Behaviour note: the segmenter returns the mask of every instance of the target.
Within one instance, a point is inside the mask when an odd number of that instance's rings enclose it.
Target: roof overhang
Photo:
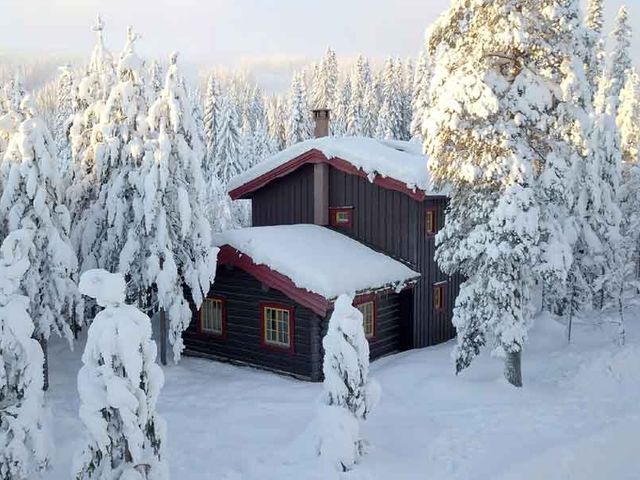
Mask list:
[[[255,263],[251,257],[229,245],[222,245],[218,254],[218,264],[236,267],[248,273],[265,285],[281,292],[297,303],[306,307],[321,317],[325,317],[333,307],[334,299],[328,299],[321,295],[299,287],[288,277],[262,264]],[[396,292],[400,290],[390,285],[379,288],[356,292],[357,295],[392,292]],[[403,283],[401,290],[413,288],[418,278]]]
[[[423,201],[427,196],[423,190],[410,188],[403,182],[394,178],[377,175],[373,178],[361,169],[356,167],[346,160],[337,157],[327,158],[320,150],[312,149],[308,151],[248,182],[235,188],[228,193],[233,200],[249,198],[252,193],[262,188],[271,182],[277,179],[285,176],[306,164],[312,164],[325,163],[330,165],[338,170],[349,174],[367,178],[375,184],[383,188],[400,192],[409,196],[415,200],[419,201]]]

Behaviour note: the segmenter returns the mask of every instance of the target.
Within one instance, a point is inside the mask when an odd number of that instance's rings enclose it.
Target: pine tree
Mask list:
[[[332,136],[344,136],[347,132],[348,110],[351,103],[351,79],[345,78],[341,88],[340,97],[334,110],[332,120],[330,127]]]
[[[162,67],[158,60],[154,60],[151,65],[149,75],[149,85],[153,98],[149,98],[146,100],[150,103],[155,100],[162,90],[164,82],[164,75]]]
[[[211,74],[208,79],[205,100],[204,115],[203,119],[206,141],[206,147],[203,168],[206,178],[211,178],[214,164],[215,153],[217,146],[217,139],[216,135],[218,126],[218,118],[220,114],[219,102],[220,90],[215,77]]]
[[[334,310],[330,319],[327,333],[323,340],[324,355],[323,368],[324,379],[323,386],[323,402],[318,423],[321,429],[318,436],[317,445],[318,454],[334,464],[339,470],[346,471],[352,468],[360,456],[366,453],[366,443],[360,435],[360,423],[367,418],[379,400],[380,388],[376,381],[369,379],[369,346],[365,336],[361,311],[352,306],[353,296],[343,294],[336,300]]]
[[[640,163],[640,77],[633,67],[627,76],[625,85],[620,94],[620,102],[616,122],[620,133],[622,154],[624,162],[633,163]]]
[[[282,151],[286,146],[286,101],[280,96],[274,96],[267,105],[267,119],[269,136],[273,151],[276,152]]]
[[[165,454],[166,425],[156,412],[158,397],[164,382],[163,372],[156,363],[156,346],[152,338],[150,318],[134,307],[125,304],[125,282],[122,274],[112,274],[102,270],[89,270],[82,275],[79,288],[83,294],[95,299],[105,309],[97,314],[89,329],[87,341],[82,358],[83,365],[78,375],[78,388],[80,396],[80,417],[86,429],[86,444],[75,458],[72,473],[75,479],[126,479],[164,480],[169,478]]]
[[[286,128],[287,134],[287,147],[308,139],[312,137],[312,130],[311,115],[307,100],[306,90],[302,73],[295,73],[292,82],[289,99],[289,114]]]
[[[598,83],[603,74],[605,65],[605,49],[603,35],[602,37],[604,20],[603,13],[603,0],[589,0],[587,14],[585,21],[586,31],[585,30],[586,50],[585,67],[587,79],[589,83],[592,93],[592,101],[595,96],[598,87]]]
[[[29,258],[33,243],[33,229],[20,229],[13,232],[2,242],[0,264],[0,347],[0,478],[15,480],[30,480],[49,466],[51,446],[44,411],[43,379],[42,375],[44,359],[41,347],[33,338],[34,324],[29,314],[30,299],[20,293],[23,277],[30,267]]]
[[[368,59],[359,54],[350,76],[351,88],[351,93],[350,102],[347,108],[347,135],[354,136],[358,136],[363,135],[363,124],[365,119],[366,113],[364,104],[366,92],[372,82],[371,70]]]
[[[410,132],[412,137],[416,137],[422,139],[422,120],[425,112],[428,108],[428,103],[429,87],[431,76],[431,67],[429,63],[429,56],[427,50],[423,49],[420,53],[416,66],[413,81],[411,106],[412,112],[412,120],[410,126]]]
[[[115,78],[115,73],[112,56],[104,44],[103,34],[104,24],[98,15],[96,26],[92,28],[97,33],[97,43],[93,50],[86,74],[78,83],[77,111],[73,118],[69,133],[69,139],[71,147],[71,162],[68,170],[64,172],[63,184],[66,190],[66,203],[70,211],[72,228],[71,237],[82,264],[86,260],[80,252],[83,230],[82,219],[90,205],[96,200],[100,185],[96,176],[96,158],[106,155],[105,133],[97,127]]]
[[[377,99],[374,85],[370,84],[366,88],[363,100],[362,135],[366,137],[375,137],[377,126],[377,115],[379,107]]]
[[[313,78],[312,93],[312,105],[318,109],[335,109],[336,101],[338,78],[338,65],[335,50],[334,52],[329,46],[320,64],[317,69]]]
[[[629,19],[626,7],[622,6],[619,11],[616,20],[616,25],[612,35],[614,42],[609,69],[608,79],[610,83],[607,87],[607,97],[611,98],[611,114],[616,118],[620,94],[626,82],[627,75],[629,74],[632,64],[630,52],[631,46],[631,28],[629,24]]]
[[[95,199],[83,213],[77,227],[77,236],[83,271],[98,267],[111,271],[126,273],[129,286],[130,301],[135,301],[143,308],[148,308],[141,265],[144,261],[140,256],[135,261],[130,247],[136,226],[140,222],[141,188],[136,184],[138,171],[145,153],[145,139],[149,130],[146,121],[147,109],[142,59],[135,53],[135,43],[139,37],[130,26],[127,31],[127,39],[118,63],[118,79],[102,109],[101,116],[91,140],[91,149],[94,153],[92,174],[96,190]]]
[[[60,68],[60,74],[57,84],[57,98],[55,128],[55,138],[57,149],[58,159],[61,171],[66,172],[71,161],[71,147],[68,132],[77,101],[75,97],[73,72],[70,65],[66,65]]]
[[[384,139],[403,139],[403,134],[402,129],[403,125],[402,112],[403,108],[402,103],[402,93],[399,83],[397,62],[395,62],[390,57],[386,62],[383,72],[382,89],[382,101],[376,133],[377,138]]]
[[[232,101],[228,96],[223,95],[219,97],[220,112],[216,135],[217,141],[215,156],[214,171],[223,186],[227,185],[230,179],[237,175],[242,171],[240,163],[240,151],[241,143],[237,112]]]
[[[182,334],[191,321],[191,310],[184,292],[185,284],[189,289],[193,303],[199,308],[213,281],[216,252],[211,246],[211,233],[210,226],[200,207],[207,197],[201,168],[204,152],[193,116],[190,103],[180,79],[176,52],[171,59],[165,86],[160,98],[149,109],[148,122],[157,138],[153,146],[154,152],[145,154],[143,169],[144,197],[144,218],[146,246],[150,251],[145,255],[147,268],[145,277],[156,294],[158,308],[167,312],[169,319],[169,340],[173,348],[174,360],[178,361],[183,349]]]
[[[449,275],[459,273],[467,277],[456,300],[453,322],[458,331],[458,344],[455,353],[457,373],[466,368],[491,337],[495,343],[495,353],[505,356],[505,376],[512,385],[522,386],[520,362],[534,310],[531,299],[531,289],[538,278],[550,285],[564,283],[571,260],[571,244],[563,223],[569,213],[570,200],[566,175],[569,162],[578,156],[585,135],[577,126],[586,113],[570,92],[570,80],[584,78],[582,62],[574,53],[577,38],[581,38],[578,1],[503,0],[470,4],[464,0],[456,0],[447,13],[436,22],[428,41],[429,51],[438,67],[434,72],[423,132],[426,150],[430,157],[429,167],[437,187],[449,186],[451,190],[447,219],[437,238],[436,259],[440,268]],[[517,37],[506,33],[518,31]]]
[[[35,324],[34,337],[46,341],[53,332],[71,342],[81,306],[81,301],[76,285],[78,263],[68,236],[70,220],[68,209],[60,202],[59,181],[59,170],[57,165],[54,140],[41,119],[36,116],[34,101],[28,96],[23,99],[21,106],[25,119],[20,125],[18,131],[12,138],[5,157],[9,165],[7,180],[0,201],[0,221],[5,225],[8,232],[24,229],[32,230],[32,241],[28,250],[29,265],[22,282],[22,291],[30,300],[30,313]]]

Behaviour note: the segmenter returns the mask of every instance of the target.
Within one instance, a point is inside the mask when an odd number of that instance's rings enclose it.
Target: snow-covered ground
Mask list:
[[[566,344],[564,327],[548,317],[538,318],[523,357],[524,388],[518,391],[502,380],[500,360],[483,356],[462,376],[454,377],[450,359],[451,344],[398,354],[372,364],[372,374],[382,384],[382,401],[363,429],[373,448],[356,469],[347,475],[329,474],[309,459],[310,447],[305,430],[313,418],[322,385],[301,382],[261,371],[187,357],[178,365],[165,368],[166,384],[161,394],[159,410],[169,425],[169,461],[173,479],[196,480],[381,479],[565,480],[640,479],[640,311],[628,314],[626,347],[615,346],[613,328],[576,325],[572,345]],[[75,381],[82,345],[71,354],[62,342],[51,346],[51,389],[47,396],[53,409],[57,454],[55,469],[45,477],[51,480],[68,480],[70,460],[80,441],[81,431],[77,417],[78,399]]]

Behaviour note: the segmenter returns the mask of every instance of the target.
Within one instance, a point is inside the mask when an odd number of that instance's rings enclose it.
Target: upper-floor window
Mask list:
[[[371,339],[375,337],[376,329],[376,305],[375,300],[371,299],[372,300],[365,300],[355,303],[355,307],[362,313],[363,319],[363,327],[366,339]]]
[[[200,332],[209,334],[224,336],[225,320],[225,303],[223,298],[219,297],[205,298],[200,309]]]
[[[437,216],[437,208],[433,207],[428,207],[425,212],[425,231],[427,236],[434,236],[438,233]]]
[[[333,207],[329,209],[329,222],[332,227],[343,228],[350,228],[353,223],[353,207]]]
[[[435,311],[442,312],[446,310],[446,293],[447,281],[438,282],[433,285],[433,307]]]
[[[262,335],[263,345],[280,348],[287,350],[292,350],[293,346],[293,337],[294,333],[293,326],[293,309],[287,306],[274,304],[264,304],[261,306],[262,314]]]

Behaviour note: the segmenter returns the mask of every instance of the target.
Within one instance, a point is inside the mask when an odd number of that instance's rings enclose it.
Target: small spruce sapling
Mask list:
[[[317,454],[343,471],[350,470],[361,456],[365,454],[367,444],[360,434],[360,423],[368,418],[380,398],[380,388],[377,382],[369,378],[369,346],[364,331],[362,313],[353,306],[353,295],[342,294],[336,302],[334,311],[330,319],[327,333],[323,340],[323,345],[325,353],[323,366],[324,384],[323,404],[318,417],[319,430],[316,444]]]
[[[74,479],[168,480],[168,469],[165,457],[165,423],[156,413],[157,400],[164,381],[163,372],[156,363],[156,346],[152,339],[150,319],[135,307],[125,304],[125,280],[121,274],[112,274],[102,269],[88,270],[82,275],[79,286],[81,293],[95,299],[104,310],[97,314],[88,331],[88,339],[82,359],[83,365],[78,375],[78,387],[81,404],[79,413],[86,431],[86,444],[74,459],[72,474]]]

